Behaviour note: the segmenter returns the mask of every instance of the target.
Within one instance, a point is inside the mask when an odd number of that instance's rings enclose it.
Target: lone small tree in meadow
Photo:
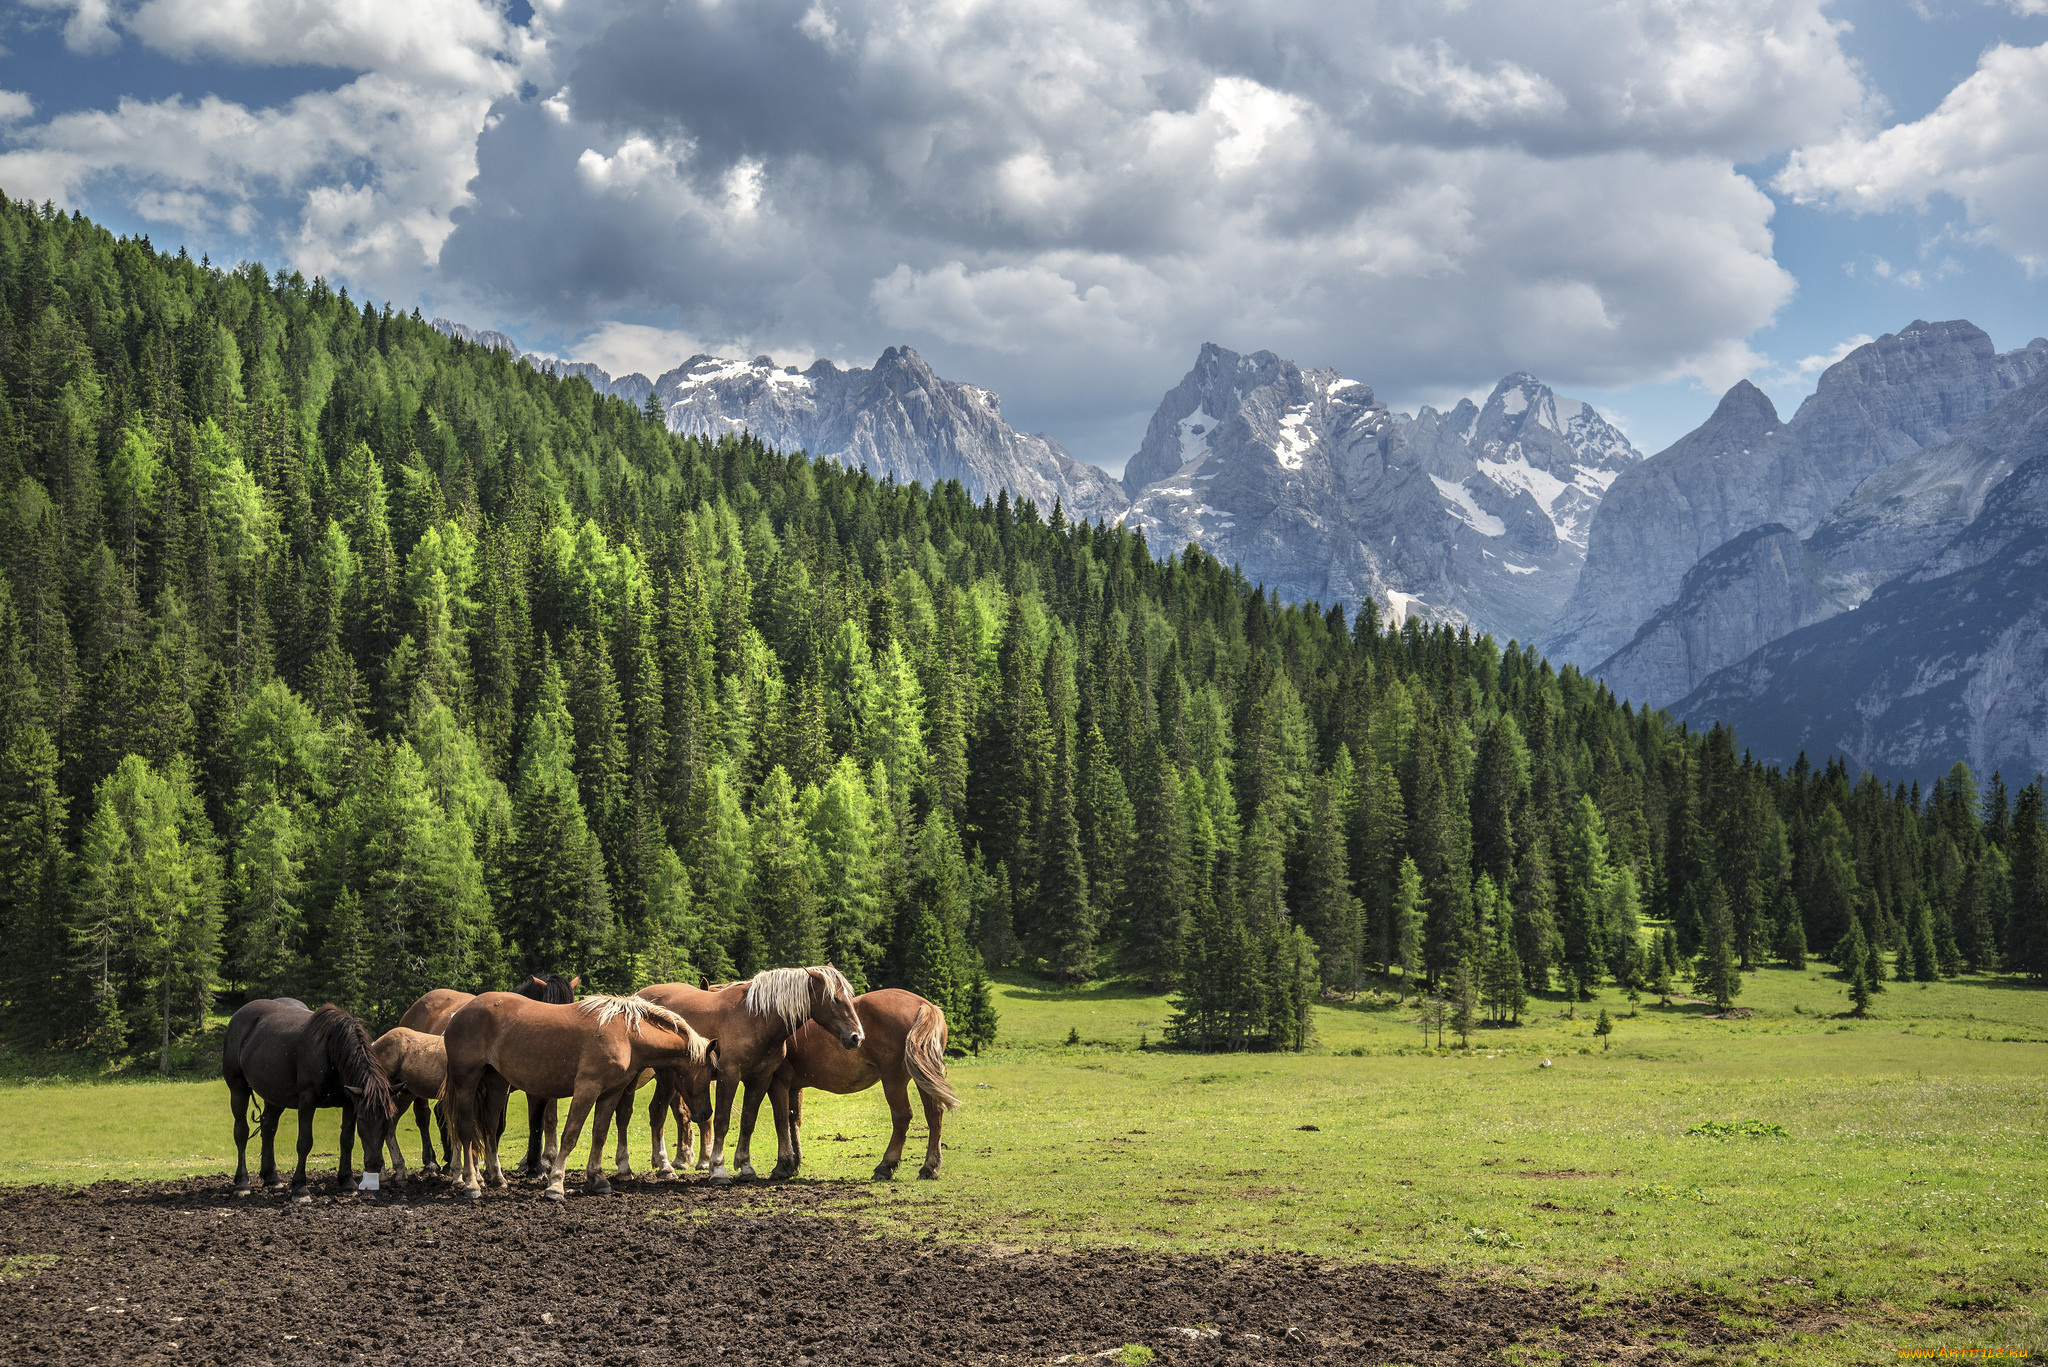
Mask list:
[[[1630,1018],[1635,1018],[1639,1013],[1639,1003],[1642,995],[1636,986],[1632,985],[1627,989],[1626,998],[1631,1008],[1629,1014]]]
[[[1870,981],[1867,961],[1859,964],[1850,976],[1848,992],[1853,1008],[1851,1014],[1857,1017],[1867,1016],[1873,993]]]
[[[985,971],[978,966],[968,992],[964,1034],[966,1042],[973,1053],[978,1056],[984,1046],[992,1044],[997,1035],[998,1021],[990,983]]]
[[[1469,1036],[1476,1023],[1479,1008],[1478,995],[1470,959],[1460,959],[1450,986],[1450,1023],[1453,1030],[1460,1035],[1462,1045],[1469,1048]]]
[[[1659,1007],[1668,1007],[1673,989],[1673,973],[1670,965],[1661,958],[1656,963],[1651,989],[1659,996]]]
[[[1613,1032],[1613,1022],[1607,1010],[1603,1007],[1592,1031],[1594,1036],[1603,1040],[1603,1053],[1610,1047],[1610,1038]]]

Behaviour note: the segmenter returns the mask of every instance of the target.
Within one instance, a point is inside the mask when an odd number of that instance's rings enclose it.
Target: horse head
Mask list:
[[[307,1022],[307,1034],[338,1077],[364,1148],[365,1174],[381,1173],[388,1135],[399,1111],[388,1073],[359,1017],[328,1003]],[[376,1183],[368,1183],[368,1189],[376,1190]]]
[[[806,969],[811,981],[811,1020],[836,1037],[845,1049],[857,1049],[864,1042],[865,1032],[854,1004],[854,994],[851,984],[829,961],[825,966]]]

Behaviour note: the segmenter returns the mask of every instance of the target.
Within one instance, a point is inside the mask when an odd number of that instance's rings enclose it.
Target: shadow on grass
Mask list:
[[[1014,969],[1004,969],[991,974],[991,979],[1009,990],[1013,996],[1036,1001],[1081,1002],[1156,998],[1160,994],[1142,982],[1132,979],[1104,979],[1076,985],[1061,984]]]

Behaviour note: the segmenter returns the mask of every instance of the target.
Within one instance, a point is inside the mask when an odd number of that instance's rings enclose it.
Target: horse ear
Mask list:
[[[581,984],[580,975],[570,978],[569,986],[572,992],[578,990]]]
[[[700,990],[710,990],[710,982],[708,974],[700,973],[700,980],[699,984]]]
[[[718,1072],[720,1065],[719,1045],[715,1039],[707,1044],[705,1056],[708,1067],[715,1076]]]
[[[364,1089],[360,1086],[344,1084],[344,1090],[353,1097],[359,1100],[364,1094]]]
[[[547,985],[544,979],[537,975],[533,975],[531,978],[532,983],[544,988]]]

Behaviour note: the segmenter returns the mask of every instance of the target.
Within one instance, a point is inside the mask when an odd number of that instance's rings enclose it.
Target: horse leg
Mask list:
[[[779,1082],[770,1082],[769,1093],[772,1122],[777,1136],[778,1159],[771,1173],[771,1180],[785,1179],[795,1172],[790,1135],[789,1102],[790,1090]]]
[[[613,1112],[613,1116],[617,1126],[617,1147],[614,1177],[619,1180],[631,1180],[634,1176],[630,1163],[629,1142],[629,1131],[636,1091],[635,1079],[629,1079],[623,1092],[616,1102]]]
[[[733,1179],[725,1167],[724,1156],[725,1141],[730,1122],[732,1106],[738,1084],[736,1080],[719,1079],[714,1110],[712,1144],[709,1160],[709,1180],[720,1185],[730,1184]]]
[[[508,1185],[500,1165],[500,1145],[509,1107],[510,1086],[499,1075],[488,1088],[486,1098],[490,1122],[486,1131],[492,1136],[485,1150],[486,1165],[485,1182],[496,1189]]]
[[[941,1161],[942,1135],[944,1108],[920,1088],[919,1095],[928,1128],[928,1142],[926,1159],[918,1174],[920,1179],[931,1180],[938,1178]]]
[[[595,1107],[593,1126],[586,1163],[585,1190],[588,1195],[605,1195],[611,1193],[611,1186],[603,1171],[603,1153],[608,1127],[614,1118],[625,1114],[619,1108],[620,1096],[615,1092],[599,1097]]]
[[[234,1190],[238,1197],[246,1197],[251,1193],[247,1169],[246,1148],[249,1137],[248,1108],[251,1099],[249,1089],[245,1086],[230,1085],[230,1101],[233,1114],[233,1127],[238,1156]]]
[[[542,1195],[547,1199],[559,1202],[565,1200],[565,1175],[566,1157],[573,1149],[579,1137],[585,1118],[591,1109],[601,1098],[593,1092],[580,1088],[572,1100],[560,1147],[557,1151],[549,1181]]]
[[[736,1175],[750,1179],[757,1176],[750,1161],[750,1142],[761,1104],[769,1089],[748,1081],[745,1088],[740,1136],[736,1154]]]
[[[298,1109],[297,1164],[292,1183],[293,1200],[300,1203],[310,1203],[311,1196],[307,1189],[307,1164],[313,1142],[313,1133],[316,1111],[315,1107],[303,1106]]]
[[[342,1111],[339,1150],[339,1167],[337,1179],[337,1191],[343,1195],[353,1194],[357,1189],[353,1166],[356,1132],[356,1119],[354,1106],[344,1105]],[[366,1169],[379,1161],[379,1155],[370,1154],[366,1148],[365,1157]]]
[[[393,1118],[386,1131],[385,1142],[389,1155],[388,1164],[381,1153],[378,1157],[379,1169],[388,1169],[392,1180],[401,1181],[406,1180],[406,1165],[399,1137],[398,1119],[410,1103],[409,1095],[394,1087],[394,1095],[400,1099],[394,1107]],[[366,1171],[369,1166],[369,1149],[366,1141]]]
[[[648,1112],[651,1137],[650,1165],[653,1175],[659,1179],[673,1179],[676,1175],[665,1146],[665,1111],[672,1101],[673,1088],[669,1084],[664,1073],[657,1070]],[[688,1131],[680,1131],[680,1141],[686,1160],[688,1153]]]
[[[882,1159],[872,1174],[875,1180],[892,1180],[901,1159],[912,1114],[908,1096],[908,1081],[906,1077],[884,1079],[883,1089],[892,1117],[892,1135]]]
[[[552,1166],[552,1154],[543,1152],[542,1141],[543,1108],[549,1103],[527,1094],[528,1139],[525,1157],[514,1174],[523,1178],[543,1177]]]
[[[790,1093],[789,1123],[792,1165],[792,1173],[799,1169],[801,1164],[801,1130],[802,1088],[794,1088]]]
[[[261,1140],[261,1152],[259,1182],[267,1189],[280,1185],[275,1162],[275,1136],[284,1111],[281,1106],[267,1102],[259,1121]]]
[[[422,1176],[434,1176],[439,1170],[429,1120],[428,1102],[423,1098],[415,1098],[412,1104],[413,1117],[420,1134],[423,1149]],[[445,1133],[442,1140],[445,1146]]]

